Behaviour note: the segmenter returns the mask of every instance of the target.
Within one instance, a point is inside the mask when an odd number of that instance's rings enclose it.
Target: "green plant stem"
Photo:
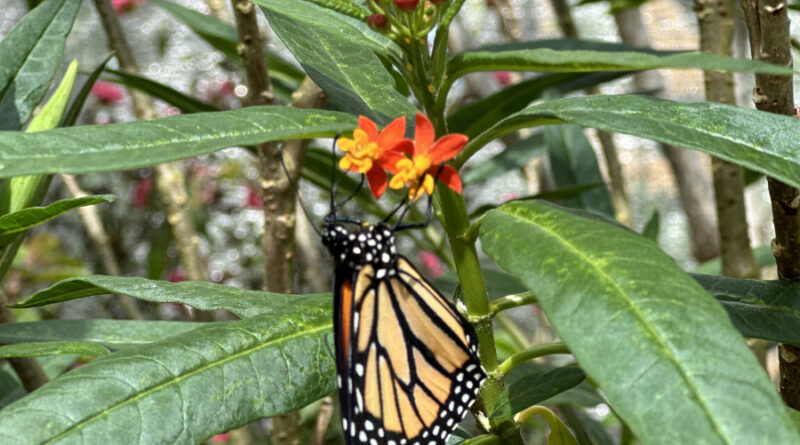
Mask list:
[[[533,359],[547,355],[560,354],[569,354],[571,353],[566,344],[562,342],[556,342],[547,344],[537,345],[513,355],[500,364],[497,369],[498,375],[502,378],[519,365]]]
[[[497,315],[500,311],[526,305],[537,303],[537,298],[531,291],[509,295],[496,300],[490,304],[490,313],[493,315]]]

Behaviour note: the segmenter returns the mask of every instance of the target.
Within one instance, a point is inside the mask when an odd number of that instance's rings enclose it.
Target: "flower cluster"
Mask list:
[[[408,198],[415,201],[424,194],[432,195],[435,181],[439,180],[459,194],[462,189],[461,179],[454,167],[444,164],[462,150],[468,141],[466,136],[459,134],[448,134],[436,140],[433,127],[429,119],[418,112],[415,122],[415,136],[413,140],[404,137],[406,126],[405,117],[398,118],[381,131],[371,120],[363,116],[359,116],[359,127],[353,131],[353,138],[339,138],[338,147],[345,153],[338,164],[342,169],[365,174],[373,196],[377,199],[384,193],[387,185],[394,190],[408,187]],[[387,171],[394,176],[388,181]]]
[[[415,0],[368,0],[367,5],[373,13],[367,18],[367,22],[373,27],[393,37],[398,36],[416,38],[420,38],[427,34],[435,25],[441,12],[441,7],[448,0],[429,0],[425,1]]]

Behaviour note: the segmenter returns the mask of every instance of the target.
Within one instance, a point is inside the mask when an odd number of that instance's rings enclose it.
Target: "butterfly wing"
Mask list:
[[[373,265],[366,265],[353,274],[352,279],[344,278],[336,285],[337,299],[337,367],[340,377],[340,393],[343,425],[347,444],[442,444],[464,416],[476,398],[480,385],[486,376],[477,357],[477,338],[471,325],[460,316],[450,302],[427,281],[406,258],[399,256],[391,273],[377,273]]]

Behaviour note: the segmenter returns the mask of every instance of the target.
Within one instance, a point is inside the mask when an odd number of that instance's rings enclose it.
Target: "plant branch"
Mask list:
[[[498,366],[496,373],[501,378],[508,374],[512,370],[518,366],[530,360],[547,355],[560,354],[570,354],[571,352],[565,343],[560,342],[537,345],[515,354],[510,357]]]
[[[791,42],[787,4],[786,0],[751,0],[742,2],[749,33],[752,58],[782,66],[792,67]],[[772,250],[776,260],[779,278],[785,280],[800,280],[800,196],[800,191],[773,178],[767,177],[771,197],[775,238],[772,242]],[[793,99],[793,80],[791,76],[784,76],[757,74],[753,96],[756,107],[760,110],[785,115],[795,115],[795,110]],[[779,349],[780,377],[780,390],[783,401],[791,408],[800,410],[800,349],[796,345],[780,344]]]
[[[187,278],[196,281],[205,281],[206,279],[198,249],[198,237],[196,233],[186,190],[184,176],[177,164],[169,163],[155,166],[157,188],[167,207],[167,219],[172,229]],[[110,49],[114,51],[122,69],[138,74],[139,70],[116,13],[109,0],[93,0],[107,36]],[[141,120],[150,120],[156,117],[155,108],[151,97],[134,89],[128,89],[137,118]]]
[[[723,275],[740,278],[759,278],[760,270],[752,253],[749,236],[744,197],[744,172],[741,166],[716,158],[712,158],[712,174],[717,214],[722,270]],[[695,9],[699,24],[701,51],[728,56],[732,56],[732,48],[734,25],[733,10],[734,0],[695,0]],[[706,100],[735,105],[736,99],[733,76],[731,72],[713,71],[704,71]]]
[[[525,305],[537,303],[537,298],[531,291],[527,291],[521,293],[510,295],[497,299],[490,304],[490,313],[493,315],[505,310]]]
[[[668,162],[674,177],[681,205],[687,217],[692,244],[692,255],[701,262],[717,257],[719,253],[718,235],[715,220],[714,201],[708,178],[708,172],[704,166],[704,154],[666,144],[660,144],[661,152]],[[629,8],[613,14],[623,43],[638,47],[652,47],[648,34],[642,30],[646,29],[641,13],[637,8]],[[656,69],[635,73],[634,78],[635,88],[640,91],[664,91],[664,81]]]
[[[110,243],[110,240],[96,206],[85,206],[77,208],[84,226],[97,251],[106,274],[114,276],[121,276],[121,270]],[[116,295],[117,300],[126,317],[133,320],[143,320],[144,318],[137,304],[136,299],[126,295]],[[81,189],[74,175],[62,174],[61,178],[73,198],[88,196],[86,192]]]

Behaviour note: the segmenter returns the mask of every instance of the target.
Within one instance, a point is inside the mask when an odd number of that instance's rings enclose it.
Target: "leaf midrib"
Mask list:
[[[624,290],[589,257],[584,254],[580,249],[558,233],[540,224],[537,224],[533,227],[538,227],[543,231],[560,242],[572,252],[588,264],[594,269],[601,279],[609,283],[614,288],[635,314],[654,338],[661,349],[666,352],[665,356],[674,363],[680,374],[695,396],[702,407],[704,413],[720,436],[727,443],[732,443],[726,436],[714,417],[706,403],[705,399],[689,377],[689,373],[683,368],[682,364],[673,353],[656,328],[643,314]],[[518,214],[507,211],[504,213],[529,225],[531,221]]]
[[[43,445],[52,444],[72,433],[116,410],[135,402],[149,395],[169,386],[173,385],[213,367],[224,365],[226,363],[265,348],[279,342],[285,342],[294,339],[312,335],[328,329],[332,329],[332,321],[309,330],[304,331],[287,336],[277,338],[264,343],[260,343],[255,346],[204,365],[197,368],[189,372],[185,373],[137,393],[132,397],[127,398],[100,412],[74,424],[54,437],[42,443]]]

